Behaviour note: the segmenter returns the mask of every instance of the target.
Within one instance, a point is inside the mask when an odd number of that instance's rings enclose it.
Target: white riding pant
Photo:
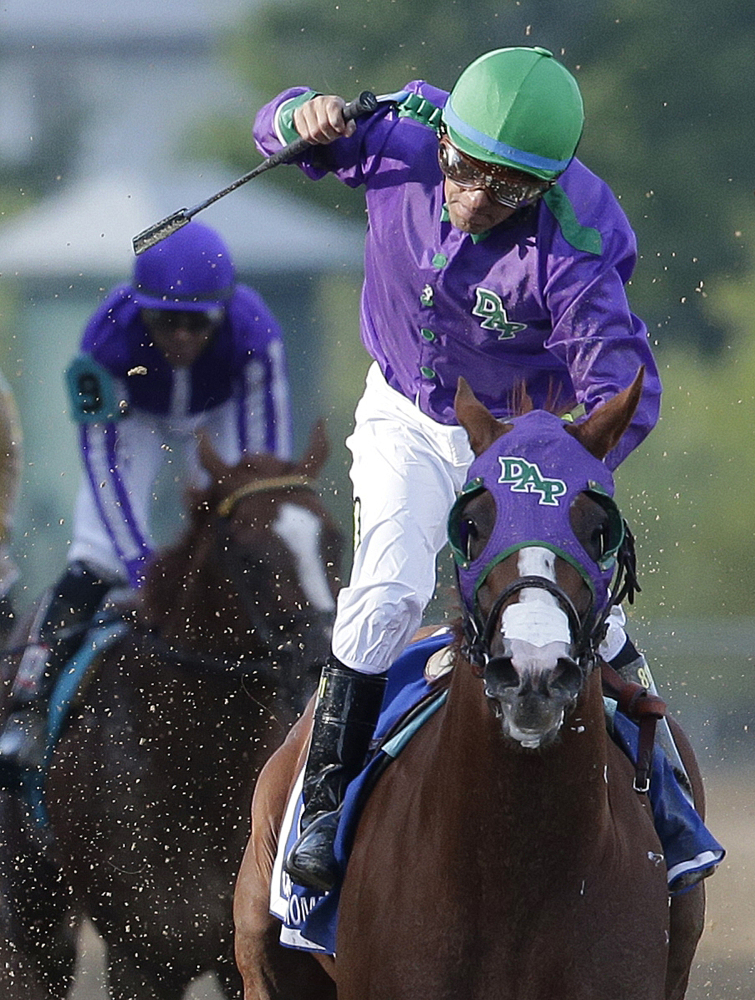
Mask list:
[[[354,555],[349,586],[339,592],[332,644],[333,653],[342,664],[361,673],[384,673],[411,641],[434,590],[436,579],[436,557],[447,541],[447,517],[474,458],[465,429],[456,425],[442,425],[420,411],[412,402],[388,385],[376,363],[368,370],[365,391],[355,410],[355,428],[346,443],[352,453],[351,477],[353,489],[355,526]],[[617,654],[625,640],[623,612],[618,607],[608,630],[612,656]]]
[[[207,486],[210,478],[200,464],[197,453],[198,431],[207,432],[215,452],[228,464],[235,464],[241,458],[233,400],[202,414],[177,418],[173,415],[162,417],[136,411],[117,423],[119,474],[123,480],[133,516],[133,526],[126,522],[120,509],[115,491],[107,490],[109,469],[96,470],[101,473],[99,505],[105,505],[111,516],[104,522],[97,505],[89,477],[85,476],[80,487],[74,512],[73,538],[67,554],[68,563],[81,559],[108,579],[123,581],[127,575],[114,544],[115,532],[123,550],[128,552],[134,525],[150,540],[151,516],[155,501],[154,484],[163,466],[175,465],[182,486]]]
[[[435,586],[435,560],[446,541],[446,518],[474,457],[463,427],[445,426],[425,415],[405,397],[387,385],[376,363],[368,371],[365,391],[356,409],[354,431],[346,442],[353,456],[350,474],[353,489],[355,524],[355,545],[350,584],[339,593],[332,645],[335,656],[348,667],[364,673],[383,673],[408,644],[417,629]]]

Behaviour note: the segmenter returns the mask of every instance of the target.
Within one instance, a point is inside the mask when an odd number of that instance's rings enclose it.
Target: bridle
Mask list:
[[[580,615],[573,601],[562,587],[546,577],[535,575],[519,577],[502,590],[481,625],[475,612],[464,609],[462,622],[464,638],[463,653],[469,661],[475,674],[481,678],[491,658],[491,646],[501,612],[510,599],[524,589],[533,588],[544,590],[555,598],[567,617],[573,641],[571,655],[585,677],[599,662],[597,650],[605,634],[607,620],[613,606],[621,604],[625,599],[632,605],[636,593],[641,591],[637,580],[634,536],[624,520],[624,534],[616,555],[616,571],[611,597],[604,609],[595,610],[593,601],[585,613]]]
[[[532,588],[542,589],[554,596],[566,614],[569,621],[570,631],[574,639],[572,654],[576,662],[581,666],[591,662],[594,651],[591,641],[591,631],[588,626],[589,619],[582,620],[570,596],[557,584],[543,576],[529,575],[517,579],[503,589],[495,601],[484,621],[482,629],[478,626],[475,616],[465,612],[463,616],[464,643],[462,651],[469,661],[476,676],[483,677],[486,668],[492,657],[491,645],[502,609],[514,595],[525,589]]]
[[[273,490],[305,490],[316,493],[314,481],[303,474],[288,474],[249,482],[234,490],[217,503],[212,513],[215,521],[215,538],[219,551],[225,554],[230,576],[242,605],[248,623],[259,640],[262,651],[254,656],[244,656],[238,659],[209,655],[179,647],[163,638],[153,630],[145,630],[140,632],[160,654],[181,669],[197,675],[210,674],[218,676],[263,676],[274,666],[290,666],[299,652],[280,643],[280,637],[249,592],[246,573],[239,559],[235,557],[236,547],[231,532],[230,519],[240,501],[249,496]],[[276,686],[296,696],[301,686],[298,679],[289,678],[284,670],[276,675]],[[293,611],[289,617],[295,630],[298,617]],[[312,624],[313,614],[306,615],[307,624]]]
[[[558,584],[543,576],[529,575],[516,579],[501,591],[484,620],[479,619],[475,609],[464,608],[462,620],[463,638],[461,653],[468,661],[475,676],[484,680],[489,664],[494,661],[491,646],[502,610],[512,597],[526,588],[541,589],[552,595],[566,614],[573,639],[570,654],[580,673],[582,686],[590,673],[597,668],[601,668],[604,687],[614,694],[622,711],[639,724],[639,735],[633,788],[639,793],[648,793],[656,723],[665,714],[666,706],[660,699],[638,684],[626,681],[599,656],[598,648],[605,635],[608,617],[613,606],[620,605],[625,600],[632,604],[636,593],[640,591],[636,573],[636,559],[633,534],[624,520],[624,535],[615,556],[616,568],[612,590],[604,608],[595,611],[593,601],[584,614],[580,615],[572,599]]]
[[[262,479],[245,484],[233,491],[217,504],[215,512],[220,518],[227,518],[231,516],[237,505],[243,498],[263,492],[281,488],[304,488],[315,492],[314,483],[309,477],[299,474],[287,475]]]

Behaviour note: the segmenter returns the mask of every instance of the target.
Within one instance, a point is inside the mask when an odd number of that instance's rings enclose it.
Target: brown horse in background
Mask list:
[[[3,872],[0,876],[0,996],[5,1000],[47,1000],[49,994],[38,977],[34,964],[26,954],[19,948],[13,915],[9,906],[9,894]],[[2,865],[4,870],[7,859],[4,844],[2,850]]]
[[[592,598],[584,579],[561,555],[553,556],[548,578],[520,565],[522,549],[506,553],[531,537],[509,538],[477,593],[488,648],[480,660],[457,640],[446,701],[378,780],[360,818],[341,893],[335,958],[282,948],[278,941],[280,927],[268,911],[270,881],[277,836],[290,789],[306,755],[312,713],[303,717],[260,775],[253,800],[252,832],[239,876],[234,904],[237,958],[248,1000],[500,1000],[681,1000],[704,922],[703,884],[669,900],[661,848],[647,798],[633,791],[633,765],[607,735],[600,674],[594,656],[574,658],[560,641],[535,652],[536,673],[515,661],[504,637],[503,615],[525,599],[568,611],[572,641],[588,620]],[[603,459],[627,428],[640,394],[638,382],[569,431],[594,458]],[[482,455],[511,428],[493,418],[461,380],[456,407],[476,455]],[[496,528],[497,507],[489,490],[471,495],[462,509],[468,560],[480,559]],[[574,536],[592,556],[606,528],[606,510],[582,491],[569,512]],[[699,811],[704,809],[701,777],[688,744],[677,730]],[[541,550],[542,565],[548,568],[548,553]]]
[[[224,465],[204,441],[199,452],[212,484],[191,496],[191,523],[183,539],[153,562],[133,616],[132,627],[99,657],[75,717],[55,748],[45,790],[52,845],[40,854],[18,805],[5,830],[14,824],[30,834],[18,846],[11,882],[22,945],[40,966],[51,996],[63,997],[70,978],[71,952],[51,955],[52,932],[64,923],[70,910],[91,919],[106,943],[109,990],[114,1000],[178,1000],[195,977],[213,971],[226,997],[239,997],[242,983],[233,959],[232,893],[234,881],[248,833],[249,804],[257,773],[307,704],[329,650],[340,554],[340,537],[316,492],[315,481],[328,454],[324,430],[318,424],[303,461],[289,464],[267,454],[247,457],[234,467]],[[42,881],[46,900],[33,892]]]

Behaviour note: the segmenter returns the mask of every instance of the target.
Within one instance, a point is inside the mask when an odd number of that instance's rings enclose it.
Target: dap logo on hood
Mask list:
[[[537,464],[520,457],[508,456],[498,456],[501,468],[501,472],[497,482],[501,484],[508,484],[513,492],[526,492],[540,494],[539,504],[553,506],[559,505],[559,498],[567,492],[567,485],[562,479],[544,477]]]

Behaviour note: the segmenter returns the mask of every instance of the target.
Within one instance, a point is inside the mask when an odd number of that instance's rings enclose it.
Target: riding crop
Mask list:
[[[283,163],[287,163],[311,145],[306,139],[299,138],[266,159],[255,168],[215,194],[191,208],[183,208],[179,210],[135,236],[132,241],[134,253],[138,255],[160,242],[185,225],[197,214],[218,200],[264,172]],[[357,98],[346,105],[343,113],[346,121],[374,112],[377,107],[377,99],[371,91],[364,91]]]

